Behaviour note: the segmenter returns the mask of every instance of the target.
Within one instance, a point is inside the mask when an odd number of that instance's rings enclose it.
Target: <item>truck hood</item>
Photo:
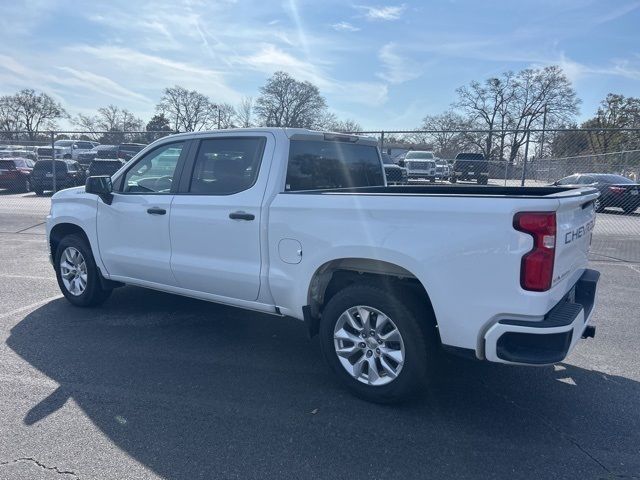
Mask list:
[[[77,195],[88,195],[85,191],[85,186],[79,186],[77,187],[69,188],[56,192],[52,197],[52,201],[63,200],[73,198],[77,198]]]

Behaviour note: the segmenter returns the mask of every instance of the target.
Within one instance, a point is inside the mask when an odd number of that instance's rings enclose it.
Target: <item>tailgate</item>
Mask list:
[[[567,280],[571,287],[587,266],[588,262],[588,255],[591,243],[592,233],[595,223],[595,207],[594,202],[599,193],[595,192],[577,197],[559,198],[560,205],[556,213],[556,221],[557,227],[555,260],[552,287]]]

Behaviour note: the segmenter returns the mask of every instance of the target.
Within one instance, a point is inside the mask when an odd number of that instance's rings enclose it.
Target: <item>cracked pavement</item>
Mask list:
[[[91,311],[74,308],[61,298],[48,260],[41,230],[29,228],[30,216],[15,222],[25,232],[0,234],[0,479],[97,479],[324,478],[379,478],[534,479],[542,478],[585,479],[640,478],[640,268],[640,264],[598,260],[592,266],[602,272],[595,323],[598,329],[596,339],[583,341],[565,363],[543,368],[506,367],[450,358],[443,370],[442,378],[420,398],[396,407],[373,405],[355,399],[339,387],[321,361],[318,340],[307,341],[302,325],[293,319],[281,319],[130,287],[119,289],[103,307]]]

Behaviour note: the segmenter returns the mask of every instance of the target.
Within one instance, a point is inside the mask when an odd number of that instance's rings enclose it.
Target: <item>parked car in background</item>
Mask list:
[[[146,147],[146,144],[134,143],[123,143],[118,146],[117,157],[126,161],[130,160],[134,156],[141,150]]]
[[[54,143],[55,147],[62,149],[62,159],[69,159],[78,160],[78,156],[82,153],[84,153],[94,149],[97,144],[95,142],[75,140],[59,140]]]
[[[125,143],[117,145],[99,145],[89,151],[83,152],[78,155],[78,161],[82,164],[87,166],[95,159],[120,159],[124,161],[127,161],[146,146],[145,144]]]
[[[55,158],[62,159],[63,157],[64,149],[56,147],[57,148],[53,149],[49,146],[36,147],[36,152],[38,160],[45,159],[52,159],[53,157],[52,153],[55,149]]]
[[[71,160],[39,160],[34,167],[31,176],[31,188],[37,195],[41,195],[45,191],[49,191],[54,190],[54,161],[55,163],[55,189],[59,190],[84,184],[86,179],[86,174],[78,162]]]
[[[450,180],[453,183],[459,180],[466,181],[471,181],[475,180],[478,184],[486,185],[488,183],[489,165],[483,154],[479,153],[468,153],[462,152],[457,154]]]
[[[436,179],[445,181],[449,179],[450,173],[450,168],[448,162],[445,160],[440,159],[436,159]]]
[[[111,176],[119,170],[126,162],[118,159],[94,159],[90,164],[87,171],[87,176],[93,176],[106,175]]]
[[[387,153],[383,152],[382,151],[381,156],[383,162],[385,174],[386,176],[387,184],[399,184],[399,185],[408,183],[408,176],[407,169],[396,164]]]
[[[9,157],[30,159],[35,162],[38,158],[38,155],[33,151],[25,149],[8,149],[0,151],[0,157],[9,158]]]
[[[435,155],[429,151],[409,151],[405,156],[403,160],[403,166],[407,168],[409,179],[417,179],[421,178],[430,180],[431,182],[435,182],[436,174],[436,168]]]
[[[4,158],[0,160],[0,187],[14,191],[23,192],[27,192],[31,190],[31,174],[35,163],[32,160],[23,158]]]
[[[553,183],[553,185],[560,186],[574,186],[578,187],[591,186],[596,188],[600,191],[600,195],[596,202],[596,211],[603,212],[606,208],[613,207],[621,208],[626,213],[630,214],[640,207],[640,184],[633,181],[628,178],[621,175],[596,173],[585,173],[581,174],[575,174],[564,178]]]

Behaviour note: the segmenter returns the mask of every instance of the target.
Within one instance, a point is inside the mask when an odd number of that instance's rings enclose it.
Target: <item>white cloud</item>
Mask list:
[[[416,62],[398,53],[398,46],[394,43],[387,43],[379,51],[378,56],[383,65],[383,72],[377,74],[377,76],[393,84],[397,84],[412,80],[421,76],[423,70],[423,66]]]
[[[402,15],[406,9],[406,5],[404,4],[394,6],[368,6],[360,5],[355,7],[364,11],[365,11],[365,17],[369,20],[376,20],[387,21],[398,20]]]
[[[337,31],[352,32],[360,31],[360,28],[355,26],[350,23],[345,21],[342,21],[331,25],[332,28]]]
[[[326,72],[327,64],[316,64],[301,59],[290,53],[286,52],[272,44],[264,44],[257,53],[236,59],[237,63],[270,75],[279,70],[284,71],[299,80],[308,80],[319,87],[323,95],[327,95],[345,102],[354,103],[370,106],[377,106],[386,102],[388,97],[388,90],[387,85],[381,82],[357,81],[344,81],[334,78]]]

